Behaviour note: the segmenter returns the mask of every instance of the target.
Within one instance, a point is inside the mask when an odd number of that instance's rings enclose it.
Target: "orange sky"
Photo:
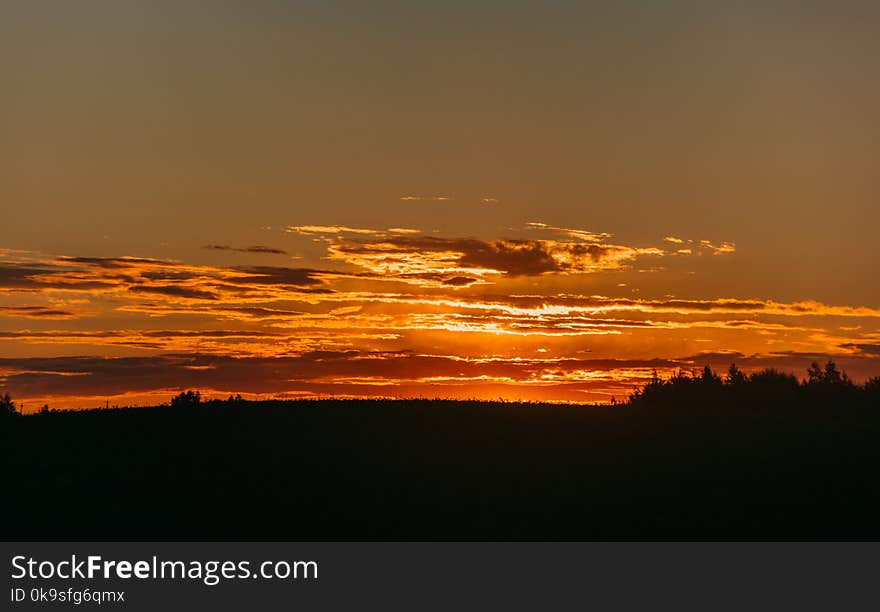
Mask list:
[[[490,240],[445,238],[408,228],[375,229],[328,226],[290,226],[276,232],[275,246],[205,245],[204,249],[233,260],[221,266],[152,258],[47,256],[15,250],[4,251],[2,315],[14,324],[0,338],[13,356],[0,361],[0,374],[14,395],[34,405],[90,406],[107,399],[114,403],[159,402],[179,388],[196,387],[216,396],[237,392],[260,397],[341,396],[419,396],[600,401],[622,396],[649,377],[654,368],[662,372],[711,364],[720,369],[734,361],[747,368],[768,366],[801,369],[813,359],[833,356],[857,378],[878,372],[880,309],[809,301],[785,302],[756,298],[644,296],[639,288],[642,277],[687,278],[697,263],[708,266],[737,256],[734,243],[666,236],[653,245],[629,246],[615,243],[612,236],[536,223],[524,227],[516,238]],[[293,265],[291,253],[316,240],[325,253],[314,268]]]
[[[683,2],[612,7],[582,3],[403,3],[380,0],[366,9],[362,3],[130,3],[42,8],[16,1],[0,7],[0,68],[8,85],[0,102],[0,207],[0,387],[31,408],[156,403],[185,388],[251,397],[410,396],[600,401],[622,396],[652,375],[703,366],[776,367],[800,373],[815,359],[835,358],[856,380],[880,374],[880,286],[872,279],[880,260],[876,246],[880,86],[875,78],[880,52],[876,8]]]

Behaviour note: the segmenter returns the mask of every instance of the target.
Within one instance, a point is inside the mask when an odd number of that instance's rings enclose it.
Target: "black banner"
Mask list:
[[[688,609],[787,610],[805,606],[818,609],[851,610],[876,608],[877,543],[376,543],[14,543],[2,545],[6,610],[54,608],[149,610],[340,610],[363,609],[400,610],[519,610],[594,609],[605,610]]]

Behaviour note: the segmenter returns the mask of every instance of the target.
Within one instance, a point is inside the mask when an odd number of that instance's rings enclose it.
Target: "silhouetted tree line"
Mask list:
[[[170,407],[177,409],[196,408],[201,406],[210,407],[221,405],[236,405],[241,404],[245,401],[240,394],[230,394],[226,400],[208,399],[203,398],[200,391],[194,390],[186,390],[172,397],[170,401]]]
[[[170,407],[176,410],[192,409],[202,407],[212,407],[225,405],[229,406],[242,405],[246,400],[239,394],[230,394],[226,400],[209,399],[205,400],[199,390],[185,390],[172,397],[170,401]],[[0,419],[22,416],[21,405],[15,403],[9,393],[0,396]],[[35,414],[42,415],[59,412],[56,408],[50,408],[48,404],[44,404]],[[109,402],[107,408],[97,409],[103,411],[110,411]],[[111,408],[116,411],[121,410],[118,405]],[[124,407],[123,411],[131,407]]]
[[[19,416],[16,406],[11,397],[7,392],[2,396],[0,396],[0,418],[7,417]]]
[[[10,393],[6,393],[0,397],[0,418],[14,417],[21,416],[23,412],[21,404],[16,405],[9,394]],[[49,407],[48,404],[44,404],[36,413],[43,415],[57,412],[57,410]]]
[[[202,402],[201,394],[199,391],[187,390],[171,398],[170,404],[172,408],[186,408],[197,407]]]
[[[814,407],[833,408],[837,406],[877,405],[880,400],[880,377],[869,378],[863,385],[855,384],[844,371],[839,369],[832,359],[823,366],[814,361],[807,370],[807,378],[800,380],[792,374],[769,368],[746,374],[733,363],[723,378],[706,365],[701,372],[687,372],[680,370],[668,379],[660,379],[655,370],[651,382],[630,394],[629,403],[633,407],[652,406],[666,406],[686,410],[698,410],[734,404],[744,409],[772,406],[783,408]]]

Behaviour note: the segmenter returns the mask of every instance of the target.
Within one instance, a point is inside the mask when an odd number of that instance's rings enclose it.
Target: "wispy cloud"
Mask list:
[[[582,241],[591,242],[600,242],[612,237],[612,235],[604,232],[598,233],[586,230],[560,227],[554,226],[539,222],[528,222],[525,227],[532,229],[549,231]]]
[[[405,196],[400,196],[399,200],[406,201],[426,201],[441,202],[448,201],[452,199],[450,196],[442,195],[403,195]]]
[[[43,306],[0,306],[0,317],[18,317],[36,319],[56,319],[61,320],[75,318],[77,317],[76,313],[66,310]]]
[[[841,348],[862,355],[873,357],[880,357],[880,343],[846,343],[841,345]]]
[[[700,247],[709,250],[714,255],[719,255],[727,253],[732,253],[736,251],[735,243],[723,242],[717,246],[707,240],[700,240]]]
[[[156,294],[175,297],[202,300],[216,300],[220,297],[215,293],[190,287],[171,285],[133,285],[127,288],[130,291],[140,293]]]
[[[375,235],[382,232],[377,230],[336,225],[327,226],[317,225],[304,225],[300,226],[287,226],[286,231],[290,233],[295,233],[305,235],[328,234],[341,234],[345,233],[369,235]]]
[[[347,234],[351,234],[363,236],[380,237],[391,235],[402,235],[417,234],[421,233],[419,229],[395,227],[382,230],[378,229],[358,228],[335,225],[330,226],[308,225],[301,226],[287,226],[286,232],[308,236],[341,236]]]
[[[685,244],[694,245],[693,247],[679,248],[675,252],[681,255],[689,255],[706,251],[710,252],[714,255],[719,255],[728,253],[732,253],[736,251],[736,244],[729,242],[722,242],[718,246],[707,240],[700,240],[696,242],[690,239],[687,240],[673,236],[666,236],[662,240],[677,245]]]
[[[214,250],[239,252],[243,253],[264,254],[285,255],[289,254],[284,250],[260,245],[244,247],[234,247],[227,245],[210,244],[204,247],[205,249]]]

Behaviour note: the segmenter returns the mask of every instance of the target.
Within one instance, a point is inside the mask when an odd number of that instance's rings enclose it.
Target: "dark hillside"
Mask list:
[[[697,377],[651,384],[627,404],[611,407],[414,400],[410,401],[178,402],[172,407],[52,413],[6,419],[0,424],[5,458],[3,539],[120,540],[228,539],[307,540],[534,539],[880,539],[880,411],[875,388],[812,388],[787,381],[738,387]]]

